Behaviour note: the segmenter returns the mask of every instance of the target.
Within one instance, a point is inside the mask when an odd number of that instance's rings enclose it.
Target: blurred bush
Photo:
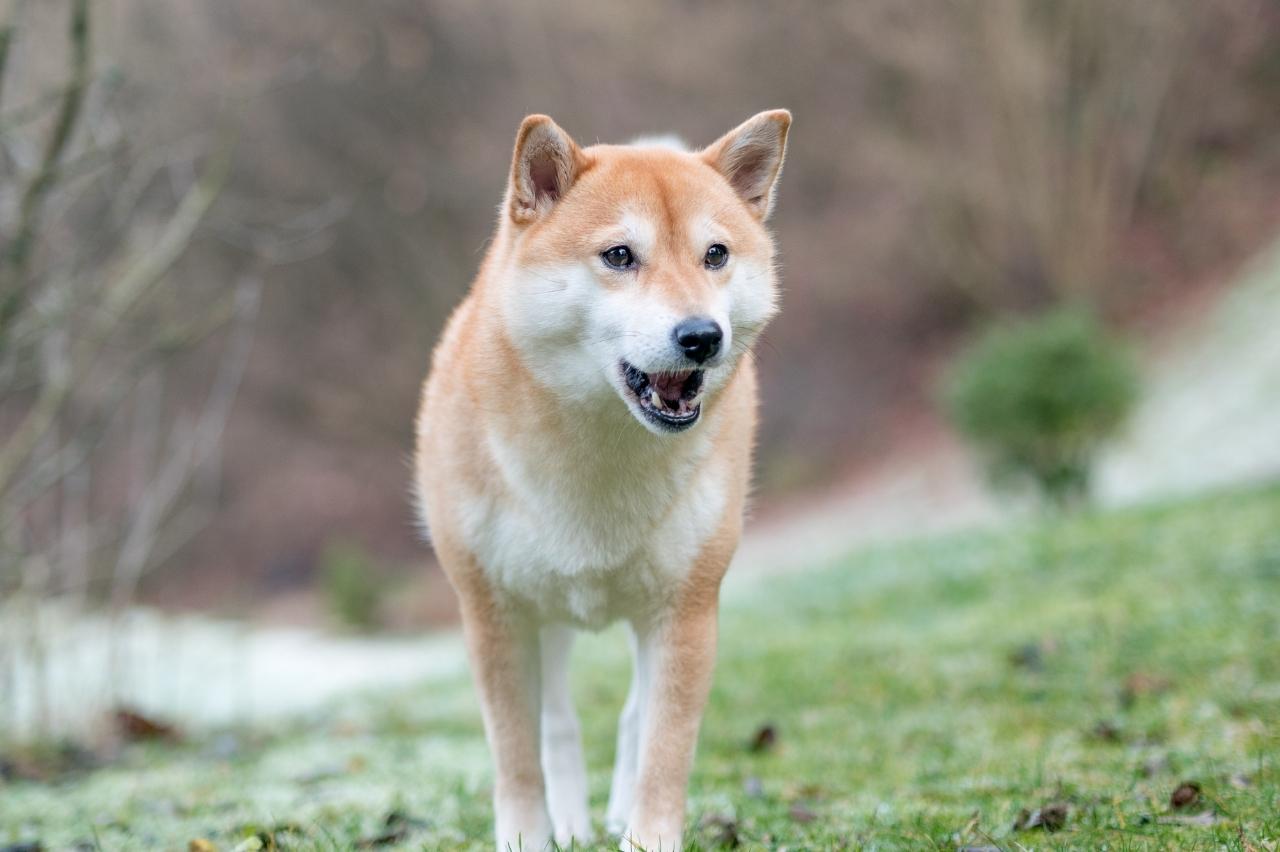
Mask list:
[[[381,626],[382,618],[381,582],[375,574],[373,562],[366,550],[357,543],[347,539],[341,539],[327,544],[320,557],[322,590],[331,612],[346,627],[364,631],[371,630]]]
[[[1064,508],[1088,497],[1091,470],[1098,451],[1117,432],[1134,407],[1138,394],[1137,374],[1130,354],[1086,312],[1060,308],[1032,319],[991,329],[958,358],[949,375],[945,390],[947,408],[954,425],[974,443],[987,460],[989,474],[997,486],[1018,486],[1031,483],[1047,503]]]

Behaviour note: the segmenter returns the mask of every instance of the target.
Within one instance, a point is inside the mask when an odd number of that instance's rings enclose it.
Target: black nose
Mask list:
[[[721,327],[713,320],[703,317],[695,317],[684,320],[675,327],[673,334],[676,344],[687,357],[700,364],[711,358],[719,351],[723,335]]]

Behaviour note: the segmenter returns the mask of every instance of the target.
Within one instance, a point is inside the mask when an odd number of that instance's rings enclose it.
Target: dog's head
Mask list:
[[[703,403],[723,387],[777,306],[773,243],[764,223],[771,209],[791,118],[785,109],[758,114],[702,151],[692,153],[668,142],[581,148],[547,116],[526,117],[518,133],[502,222],[502,315],[508,331],[534,376],[568,406],[608,405],[615,392],[638,420],[658,435],[684,431],[699,421]]]

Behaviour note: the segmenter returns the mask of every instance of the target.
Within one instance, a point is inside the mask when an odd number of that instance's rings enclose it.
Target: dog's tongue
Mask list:
[[[677,401],[681,398],[685,384],[691,374],[691,370],[682,372],[664,373],[651,373],[650,380],[652,385],[663,399],[669,401]]]

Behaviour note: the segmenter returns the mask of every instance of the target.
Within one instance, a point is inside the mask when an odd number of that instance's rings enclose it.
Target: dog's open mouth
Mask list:
[[[623,378],[627,386],[634,395],[636,403],[642,414],[652,422],[672,431],[680,431],[691,426],[699,419],[704,375],[702,370],[646,373],[623,360],[621,367]]]

